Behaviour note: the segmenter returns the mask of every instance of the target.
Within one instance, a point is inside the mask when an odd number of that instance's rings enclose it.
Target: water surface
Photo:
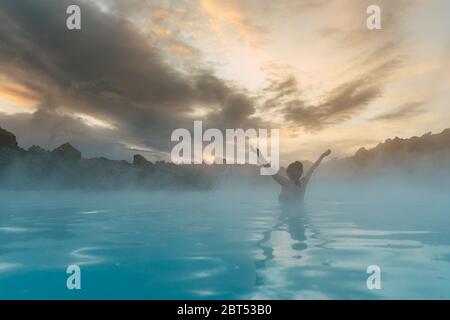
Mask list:
[[[449,201],[444,197],[416,197],[394,198],[376,201],[362,197],[357,201],[341,200],[310,196],[302,212],[280,209],[272,189],[249,193],[245,189],[232,192],[186,193],[100,192],[83,193],[71,192],[1,192],[0,201],[0,299],[95,299],[350,299],[419,299],[450,299],[450,222]],[[82,274],[82,290],[68,290],[66,286],[66,267],[73,264],[80,265]],[[368,265],[378,265],[382,272],[382,289],[369,291],[366,286]]]

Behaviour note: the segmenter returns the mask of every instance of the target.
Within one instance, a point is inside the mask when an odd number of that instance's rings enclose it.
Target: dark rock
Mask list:
[[[133,165],[140,166],[152,166],[153,164],[153,163],[147,160],[142,156],[137,154],[138,155],[134,155],[133,161]]]
[[[354,158],[359,161],[363,161],[367,159],[370,155],[368,150],[366,148],[362,147],[355,153],[355,154]]]
[[[28,151],[29,153],[35,155],[40,154],[44,154],[48,152],[44,149],[38,146],[34,145],[32,146],[28,149]]]
[[[69,143],[65,143],[52,151],[52,153],[65,159],[76,160],[80,160],[82,153],[70,144]]]
[[[17,141],[15,135],[1,128],[0,129],[0,148],[11,148],[16,149],[18,146]]]

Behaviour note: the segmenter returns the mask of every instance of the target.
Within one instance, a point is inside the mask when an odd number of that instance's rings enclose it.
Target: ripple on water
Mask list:
[[[110,212],[110,210],[89,210],[87,211],[80,211],[76,212],[79,214],[86,215],[92,215],[106,213]]]
[[[0,227],[0,232],[9,233],[25,233],[29,231],[29,229],[20,227]]]
[[[84,247],[71,251],[70,255],[81,260],[74,262],[74,264],[81,265],[91,265],[100,264],[104,262],[105,260],[103,257],[91,254],[87,254],[86,252],[97,250],[101,250],[105,248],[101,247]]]
[[[23,267],[23,265],[19,263],[0,263],[0,273],[6,272],[18,269],[22,267]]]

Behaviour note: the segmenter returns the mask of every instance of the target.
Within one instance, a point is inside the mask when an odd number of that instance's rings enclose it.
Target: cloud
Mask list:
[[[262,46],[261,39],[263,34],[268,31],[261,26],[256,24],[248,18],[249,14],[243,10],[239,2],[235,1],[205,0],[200,0],[200,11],[206,15],[208,20],[208,26],[220,34],[227,33],[231,33],[237,36],[238,40],[243,41],[257,47]]]
[[[390,61],[380,65],[369,71],[355,78],[336,87],[323,95],[319,103],[310,103],[302,98],[302,93],[300,88],[298,88],[297,81],[291,76],[285,79],[272,80],[265,91],[274,95],[264,102],[266,107],[277,113],[281,113],[285,122],[293,126],[301,127],[307,130],[315,131],[320,130],[328,126],[342,122],[362,112],[374,100],[381,97],[386,80],[399,65],[399,61]]]
[[[281,98],[286,96],[290,96],[294,94],[298,91],[298,82],[294,75],[288,75],[287,77],[279,80],[278,81],[274,79],[269,80],[269,85],[262,90],[269,94],[271,93],[275,95],[271,99],[277,100]]]
[[[216,77],[211,71],[205,70],[190,74],[179,71],[168,64],[159,50],[150,45],[146,36],[131,22],[118,14],[105,11],[90,2],[80,1],[23,0],[3,2],[0,6],[0,66],[0,73],[8,77],[9,81],[26,88],[26,92],[36,98],[38,112],[33,115],[34,121],[51,122],[53,116],[60,119],[60,114],[82,113],[112,125],[116,131],[112,136],[131,144],[146,146],[165,152],[170,146],[170,135],[173,129],[181,127],[192,127],[192,118],[188,115],[197,106],[205,106],[215,115],[210,121],[220,122],[224,126],[239,123],[250,125],[255,121],[251,117],[255,110],[252,99],[241,90]],[[82,31],[68,31],[65,27],[65,10],[68,5],[78,3],[82,9]],[[78,135],[82,127],[74,126],[74,131],[66,130],[71,137]],[[60,126],[66,126],[70,122],[65,118]]]
[[[262,108],[265,114],[285,125],[316,132],[356,117],[368,109],[371,103],[381,98],[390,84],[391,76],[403,66],[405,61],[403,24],[406,14],[416,2],[368,1],[329,1],[317,2],[314,7],[307,1],[294,2],[290,1],[277,2],[274,6],[284,10],[287,14],[304,14],[308,32],[304,39],[312,40],[312,34],[318,35],[320,39],[314,38],[315,43],[319,43],[318,48],[321,52],[321,63],[332,70],[321,69],[321,65],[312,68],[314,72],[324,71],[324,77],[314,75],[282,71],[270,80],[261,94]],[[371,4],[381,5],[383,30],[377,31],[368,30],[366,26],[366,7]],[[315,64],[315,50],[304,56]],[[302,5],[306,11],[299,13],[295,9]],[[271,14],[282,11],[269,10]],[[311,77],[320,81],[311,81]],[[304,25],[299,22],[299,27],[304,27]],[[306,66],[300,68],[308,71]],[[298,30],[300,35],[306,34]],[[290,19],[284,16],[285,21]],[[304,51],[309,50],[307,45]]]
[[[28,148],[33,145],[38,145],[48,150],[52,150],[64,143],[69,142],[77,148],[83,151],[83,156],[88,158],[93,157],[105,156],[106,154],[109,158],[121,160],[124,159],[131,160],[130,147],[125,143],[126,139],[123,135],[116,131],[102,127],[89,125],[83,119],[68,115],[42,109],[32,113],[19,113],[12,115],[7,115],[0,112],[0,126],[17,135],[19,146],[23,148]]]
[[[171,147],[170,135],[174,128],[192,128],[192,120],[204,120],[204,127],[232,128],[237,127],[280,127],[296,133],[308,131],[323,137],[329,128],[362,115],[375,101],[382,106],[384,94],[397,95],[400,87],[408,87],[397,68],[411,69],[418,65],[405,60],[410,53],[425,61],[420,50],[404,50],[415,37],[404,37],[409,30],[405,18],[416,1],[362,0],[339,1],[335,0],[231,1],[203,0],[198,1],[84,0],[22,0],[0,2],[0,100],[2,110],[13,110],[15,105],[26,106],[19,110],[36,111],[30,115],[2,115],[0,125],[13,124],[18,128],[17,134],[33,134],[25,128],[32,120],[49,133],[37,135],[45,146],[50,145],[48,136],[60,134],[67,140],[79,137],[77,141],[90,154],[95,154],[95,147],[89,146],[87,133],[95,135],[92,139],[110,146],[112,158],[127,151],[127,146],[164,153]],[[73,32],[65,29],[66,9],[67,4],[79,4],[82,9],[82,30]],[[383,30],[372,31],[366,29],[366,9],[369,4],[381,5]],[[388,121],[420,112],[421,107],[411,107],[403,110],[394,109],[373,119]],[[282,65],[274,74],[263,69],[267,64]],[[366,117],[361,117],[349,125],[367,126]],[[422,88],[409,101],[429,100],[420,96]],[[265,75],[269,77],[264,88],[257,88]],[[63,132],[57,121],[72,129]],[[235,83],[253,88],[251,93]],[[27,145],[33,138],[21,140]],[[398,82],[392,87],[391,79]]]
[[[423,109],[424,101],[419,101],[415,102],[411,102],[405,103],[401,105],[395,109],[381,114],[373,118],[372,120],[377,120],[390,121],[399,120],[416,116],[425,112],[426,110]]]

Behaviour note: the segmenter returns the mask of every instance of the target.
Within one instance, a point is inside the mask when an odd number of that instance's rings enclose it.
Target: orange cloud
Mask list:
[[[168,10],[164,8],[160,7],[153,12],[153,17],[156,19],[162,19],[167,18],[170,14]]]
[[[172,31],[171,30],[156,24],[152,21],[150,21],[149,24],[149,26],[153,33],[160,37],[169,37],[172,35]]]
[[[188,55],[190,54],[192,50],[189,47],[182,44],[172,44],[172,45],[169,49],[171,52],[176,54],[184,56],[184,55]]]
[[[210,28],[220,34],[229,31],[236,33],[245,41],[255,46],[260,46],[261,44],[259,40],[255,37],[256,27],[249,22],[240,9],[234,2],[230,1],[206,0],[202,0],[200,4],[200,11],[207,15]]]
[[[0,99],[6,100],[12,102],[17,105],[28,107],[34,107],[39,102],[41,98],[39,95],[25,87],[17,83],[11,82],[4,78],[5,77],[0,77],[2,81],[0,85]]]

